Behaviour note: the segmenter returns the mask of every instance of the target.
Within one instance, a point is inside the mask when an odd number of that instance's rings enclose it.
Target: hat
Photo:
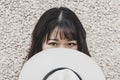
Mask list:
[[[40,52],[36,54],[27,61],[24,65],[20,73],[19,78],[18,80],[105,80],[104,74],[103,73],[101,69],[93,59],[85,54],[79,51],[71,49],[63,48],[53,48],[51,49],[47,49]]]

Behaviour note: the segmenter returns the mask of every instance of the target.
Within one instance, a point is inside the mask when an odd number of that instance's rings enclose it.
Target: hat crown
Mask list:
[[[63,70],[59,70],[50,75],[47,80],[80,80],[78,77],[72,70],[68,69],[61,69]]]

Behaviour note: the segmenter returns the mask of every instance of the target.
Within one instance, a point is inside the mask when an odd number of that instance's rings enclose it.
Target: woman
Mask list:
[[[88,55],[89,56],[90,56],[87,45],[86,40],[86,33],[81,23],[78,18],[75,14],[74,12],[69,9],[65,7],[61,7],[59,8],[53,8],[46,11],[40,18],[33,31],[32,36],[32,42],[29,53],[28,58],[28,59],[30,58],[37,53],[43,50],[51,48],[68,48],[77,50],[82,52]]]

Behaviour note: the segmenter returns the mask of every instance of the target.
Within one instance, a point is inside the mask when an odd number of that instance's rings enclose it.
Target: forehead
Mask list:
[[[52,30],[51,32],[47,38],[50,39],[59,39],[63,40],[61,39],[73,40],[75,38],[72,36],[76,36],[72,34],[75,34],[71,32],[74,32],[69,29],[65,30],[67,29],[62,29],[58,27],[57,26],[54,30],[53,28],[53,32]]]

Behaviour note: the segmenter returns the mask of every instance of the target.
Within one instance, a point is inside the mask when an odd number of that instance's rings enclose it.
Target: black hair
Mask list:
[[[30,58],[37,53],[41,51],[42,51],[42,47],[43,43],[47,37],[47,41],[48,40],[52,32],[55,28],[59,28],[57,29],[60,34],[61,38],[73,39],[77,41],[78,51],[80,51],[88,55],[89,56],[90,56],[87,45],[86,40],[86,33],[83,27],[83,26],[78,18],[75,14],[74,12],[69,9],[65,7],[62,7],[58,8],[52,8],[48,10],[41,16],[36,25],[32,33],[32,42],[28,56],[28,60]]]

